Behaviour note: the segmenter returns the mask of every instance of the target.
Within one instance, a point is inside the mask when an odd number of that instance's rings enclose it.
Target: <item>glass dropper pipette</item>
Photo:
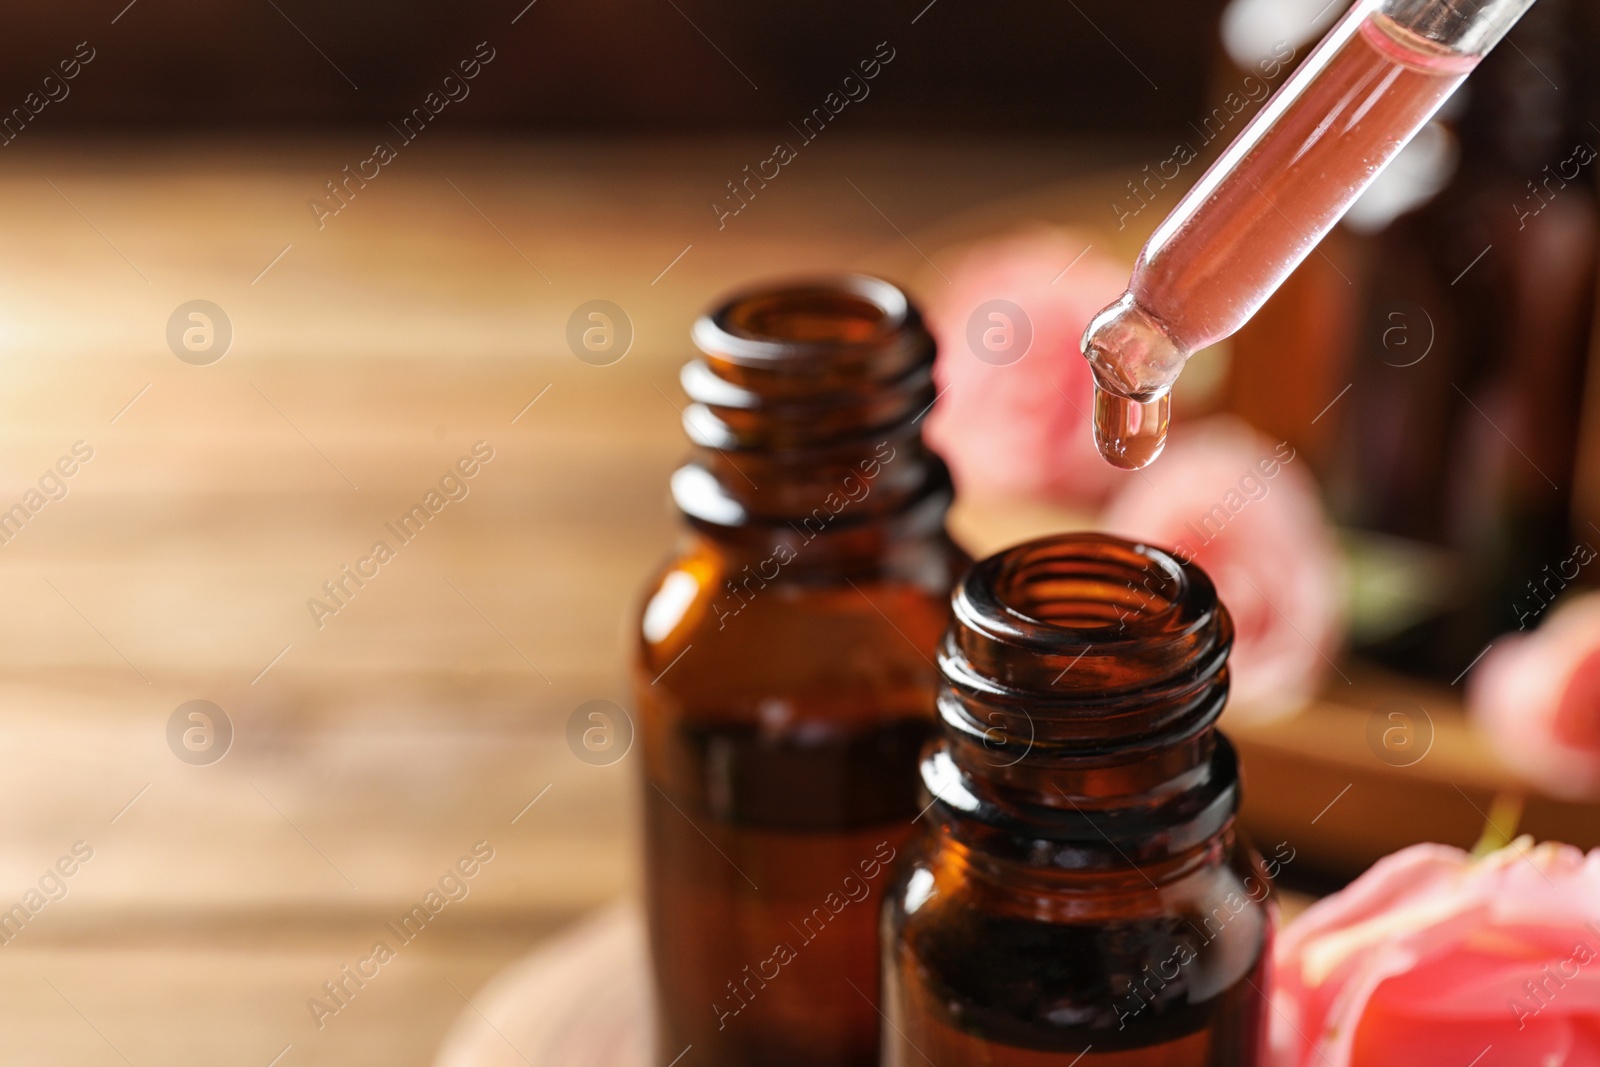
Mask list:
[[[1155,460],[1166,440],[1171,387],[1191,354],[1235,333],[1246,323],[1380,172],[1530,6],[1534,0],[1358,0],[1154,232],[1136,262],[1127,292],[1091,320],[1081,344],[1095,377],[1094,433],[1101,454],[1115,466],[1134,470]]]

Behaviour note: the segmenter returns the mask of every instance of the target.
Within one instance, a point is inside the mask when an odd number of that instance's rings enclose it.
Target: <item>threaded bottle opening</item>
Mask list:
[[[833,361],[849,355],[844,350],[879,347],[909,325],[920,328],[920,322],[904,293],[889,282],[862,275],[840,275],[782,282],[733,294],[694,325],[693,340],[706,355],[738,365],[773,370],[783,367],[802,374],[814,360]]]
[[[1011,547],[974,565],[953,593],[953,623],[939,652],[941,738],[924,758],[923,775],[931,796],[963,816],[966,836],[1019,861],[1071,866],[1126,863],[1126,857],[1173,853],[1207,840],[1231,819],[1237,800],[1231,750],[1213,730],[1228,693],[1226,662],[1233,635],[1231,621],[1205,572],[1157,547],[1097,533],[1073,533],[1044,538]],[[1034,841],[1072,842],[1039,862]],[[1099,851],[1113,837],[1117,846]]]
[[[1013,615],[1043,627],[1091,631],[1145,629],[1168,613],[1187,591],[1184,573],[1176,560],[1162,552],[1097,537],[1090,552],[1083,542],[1058,539],[1026,545],[1000,556],[991,583],[995,600]]]
[[[903,296],[888,286],[873,286],[890,292],[873,294],[876,299],[840,287],[815,284],[802,284],[744,297],[728,305],[715,316],[716,325],[730,335],[752,341],[788,345],[859,345],[882,337],[904,319],[906,307]]]
[[[692,337],[704,356],[685,365],[679,379],[691,402],[684,412],[684,428],[697,451],[674,478],[674,499],[691,519],[723,527],[748,523],[805,524],[839,530],[922,507],[930,517],[941,517],[951,495],[947,470],[922,444],[919,422],[937,397],[932,375],[934,344],[916,309],[900,288],[861,274],[779,282],[733,294],[696,322]]]
[[[976,564],[953,593],[955,623],[945,644],[943,669],[951,683],[976,695],[989,692],[1043,707],[1085,702],[1100,704],[1140,690],[1154,695],[1173,687],[1201,683],[1221,672],[1232,637],[1232,624],[1205,572],[1159,548],[1097,533],[1056,535],[1015,546]]]
[[[700,410],[686,413],[686,427],[695,442],[719,448],[799,447],[910,420],[932,403],[934,342],[904,292],[889,283],[859,274],[780,283],[735,294],[695,322],[692,338],[705,357],[687,364],[680,378],[684,388]]]

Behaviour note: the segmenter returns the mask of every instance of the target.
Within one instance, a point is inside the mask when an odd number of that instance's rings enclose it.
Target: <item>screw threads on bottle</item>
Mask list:
[[[768,286],[736,294],[697,321],[692,336],[704,356],[685,365],[679,379],[690,400],[682,420],[695,452],[673,478],[674,499],[691,521],[703,527],[759,526],[843,531],[892,516],[915,523],[940,522],[951,495],[947,469],[921,442],[920,421],[936,398],[932,374],[934,342],[905,294],[887,282],[863,276],[847,275]]]
[[[976,564],[953,593],[954,622],[941,648],[940,739],[924,758],[923,779],[932,797],[952,812],[955,832],[997,853],[1021,856],[1053,841],[1050,863],[1070,866],[1129,863],[1131,857],[1159,858],[1201,843],[1230,823],[1237,804],[1237,772],[1232,747],[1213,727],[1226,699],[1232,623],[1204,572],[1158,549],[1098,534],[1070,534],[1025,543]]]

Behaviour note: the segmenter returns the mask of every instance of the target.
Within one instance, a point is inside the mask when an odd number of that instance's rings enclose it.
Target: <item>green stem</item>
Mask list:
[[[1524,798],[1519,792],[1499,792],[1494,797],[1480,837],[1470,852],[1474,858],[1480,858],[1509,845],[1514,838],[1523,813]]]

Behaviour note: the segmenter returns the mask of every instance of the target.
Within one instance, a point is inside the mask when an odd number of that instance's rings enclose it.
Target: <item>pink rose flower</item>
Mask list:
[[[1233,721],[1271,719],[1297,710],[1314,695],[1337,652],[1342,629],[1341,564],[1312,475],[1291,445],[1269,439],[1234,417],[1220,417],[1177,426],[1161,460],[1126,481],[1101,518],[1106,530],[1168,548],[1208,572],[1233,619],[1237,633],[1230,661],[1232,684],[1227,715]]]
[[[934,374],[941,396],[926,424],[927,439],[946,459],[963,494],[1040,497],[1065,502],[1098,502],[1124,475],[1100,459],[1091,439],[1092,377],[1078,344],[1088,320],[1126,288],[1129,269],[1094,251],[1089,237],[1071,231],[1047,229],[984,243],[970,249],[949,276],[951,284],[931,293],[926,320],[940,347]]]
[[[1535,847],[1527,837],[1476,861],[1457,848],[1431,844],[1415,845],[1383,859],[1344,890],[1313,905],[1281,932],[1277,945],[1271,1040],[1276,1067],[1595,1067],[1600,1064],[1600,849],[1585,855],[1571,846],[1548,843]]]
[[[1546,621],[1531,633],[1505,635],[1497,639],[1473,670],[1468,693],[1469,711],[1514,771],[1546,793],[1573,799],[1600,798],[1600,593],[1579,596],[1554,610]]]

